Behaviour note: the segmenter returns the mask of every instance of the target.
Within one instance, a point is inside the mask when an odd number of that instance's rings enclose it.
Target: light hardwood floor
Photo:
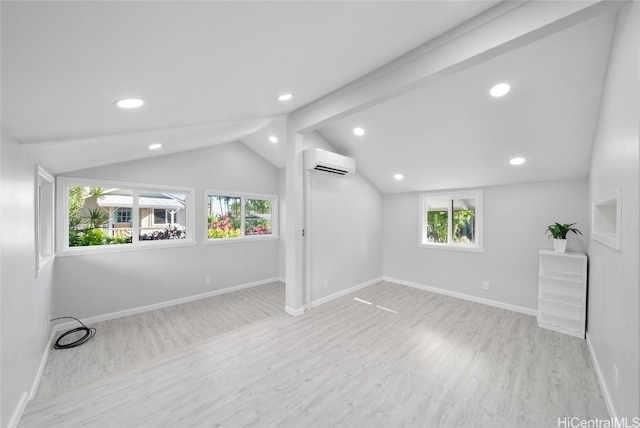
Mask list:
[[[320,306],[298,317],[279,315],[221,333],[185,347],[51,396],[42,396],[30,402],[19,425],[23,427],[399,427],[521,427],[558,427],[558,417],[608,418],[606,410],[584,340],[537,328],[533,317],[386,282],[382,282]],[[77,362],[80,368],[93,364],[91,359]]]
[[[276,316],[283,316],[285,293],[284,282],[276,282],[263,285],[126,317],[92,324],[98,331],[94,338],[82,346],[67,350],[51,350],[37,393],[36,398],[47,397],[135,366],[177,351],[215,335]],[[74,336],[69,336],[69,341],[75,340]]]

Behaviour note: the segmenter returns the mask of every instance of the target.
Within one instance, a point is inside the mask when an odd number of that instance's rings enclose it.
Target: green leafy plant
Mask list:
[[[448,239],[448,211],[428,211],[427,216],[427,235],[429,242],[440,243],[446,243]]]
[[[132,239],[130,236],[116,237],[112,237],[107,229],[109,224],[110,216],[108,211],[98,206],[91,208],[85,206],[85,199],[92,197],[98,199],[102,198],[104,194],[104,190],[99,187],[94,187],[70,186],[68,195],[69,207],[69,225],[68,234],[70,247],[99,245],[120,244],[132,243]]]
[[[235,228],[232,220],[229,215],[226,214],[218,219],[210,222],[208,233],[208,237],[211,239],[232,238],[238,237],[241,233],[241,228]]]
[[[556,222],[556,223],[547,227],[546,233],[551,234],[549,235],[555,239],[566,239],[568,233],[571,232],[582,235],[582,234],[578,229],[572,227],[577,223],[567,224],[561,224]]]
[[[102,230],[98,229],[89,229],[84,232],[84,235],[80,239],[80,245],[83,246],[100,245],[104,245],[110,242],[111,238],[106,235]]]
[[[114,237],[112,243],[115,244],[125,244],[132,243],[132,238],[131,236],[122,235]]]
[[[100,228],[105,225],[109,222],[109,213],[101,208],[93,208],[88,210],[88,212],[86,216],[86,220],[88,224],[90,229]]]

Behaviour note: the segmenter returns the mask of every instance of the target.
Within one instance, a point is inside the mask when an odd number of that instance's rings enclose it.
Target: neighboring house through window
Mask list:
[[[158,208],[154,209],[153,218],[153,223],[156,224],[167,224],[167,218],[168,218],[166,209],[156,209]]]
[[[119,207],[120,208],[115,208],[114,213],[115,214],[114,223],[119,224],[128,224],[132,223],[132,210],[131,208]]]
[[[157,245],[159,240],[174,244],[181,243],[195,243],[193,189],[179,189],[172,186],[152,186],[67,178],[62,178],[59,185],[60,193],[66,199],[60,205],[58,228],[59,234],[58,249],[65,253],[78,252],[81,248],[96,252],[98,248],[116,247],[123,249],[140,245]]]

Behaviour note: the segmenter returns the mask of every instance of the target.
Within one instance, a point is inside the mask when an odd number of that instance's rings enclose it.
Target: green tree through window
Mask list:
[[[427,211],[427,237],[429,242],[440,243],[446,243],[448,239],[448,211]]]
[[[482,206],[482,196],[481,191],[465,191],[463,192],[453,192],[449,194],[426,194],[421,196],[423,222],[421,232],[421,244],[438,244],[471,247],[480,247],[478,237],[481,236],[481,224],[477,224],[482,212],[477,209]]]
[[[210,195],[208,198],[208,239],[233,238],[238,238],[241,234],[241,197],[218,195]]]
[[[130,239],[117,239],[110,236],[107,230],[110,218],[108,211],[98,205],[97,202],[103,195],[103,188],[97,187],[69,186],[68,190],[69,220],[69,226],[68,233],[69,239],[68,243],[70,247],[101,245],[130,243]]]
[[[250,195],[217,194],[212,192],[207,194],[207,236],[209,240],[218,239],[253,237],[261,235],[270,235],[277,234],[277,224],[273,224],[277,198],[268,196],[263,197]]]
[[[247,199],[245,203],[245,235],[260,235],[271,234],[271,201],[260,199]]]

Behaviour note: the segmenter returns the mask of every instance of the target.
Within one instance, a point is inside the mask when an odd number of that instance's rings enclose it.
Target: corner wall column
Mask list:
[[[303,239],[304,211],[303,172],[303,147],[304,139],[302,135],[296,132],[296,129],[289,116],[287,120],[287,139],[286,176],[286,193],[287,197],[286,212],[286,264],[285,268],[286,278],[286,288],[285,311],[292,315],[300,315],[304,312],[303,301],[304,245]]]

